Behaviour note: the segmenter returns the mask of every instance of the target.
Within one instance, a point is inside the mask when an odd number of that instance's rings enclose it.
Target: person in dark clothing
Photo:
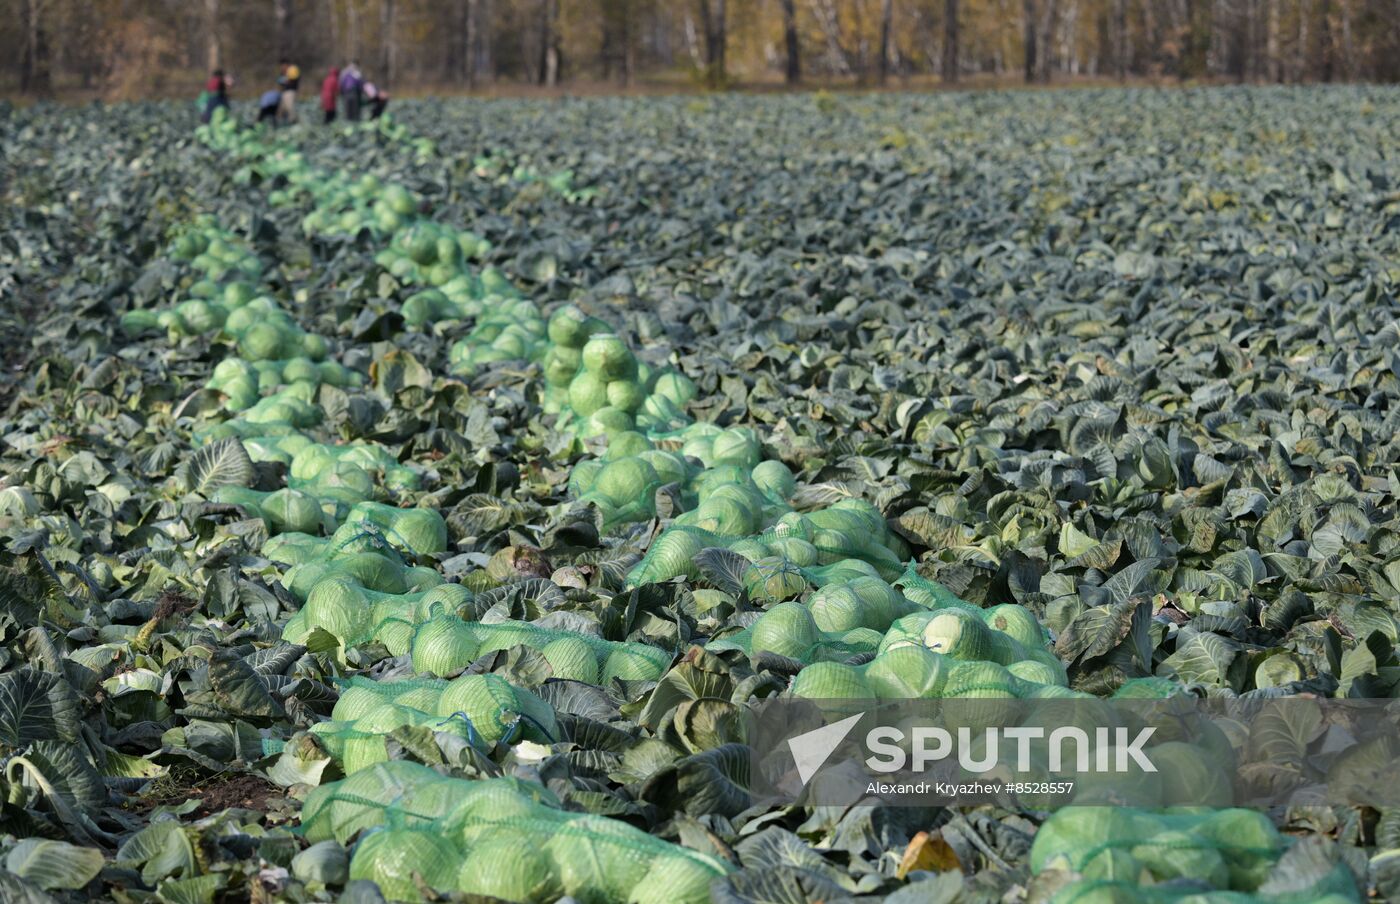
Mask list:
[[[340,80],[340,93],[345,102],[345,118],[350,121],[359,121],[364,80],[356,61],[352,61],[341,71]]]
[[[321,84],[321,106],[324,116],[324,123],[329,124],[335,120],[337,111],[337,99],[339,88],[339,81],[340,73],[339,69],[332,67]]]
[[[201,118],[202,122],[207,123],[211,120],[214,110],[219,107],[228,108],[229,104],[228,90],[232,84],[232,77],[226,77],[222,69],[214,69],[205,86],[206,104]]]
[[[381,90],[372,82],[366,82],[363,90],[364,96],[370,108],[370,120],[376,120],[383,114],[389,99],[388,93]]]
[[[260,97],[258,119],[259,123],[270,121],[275,125],[279,118],[279,110],[282,94],[280,90],[274,89],[263,93]]]

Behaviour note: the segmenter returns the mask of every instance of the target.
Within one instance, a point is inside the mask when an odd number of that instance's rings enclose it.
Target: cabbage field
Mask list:
[[[0,899],[17,902],[450,901],[706,902],[1336,902],[1400,898],[1400,809],[1322,804],[1261,809],[1096,806],[846,807],[755,804],[745,713],[769,700],[1400,697],[1400,92],[1355,87],[397,102],[391,119],[348,126],[251,129],[246,108],[203,127],[187,104],[4,108],[0,133]],[[1297,725],[1289,771],[1309,768],[1310,727]]]

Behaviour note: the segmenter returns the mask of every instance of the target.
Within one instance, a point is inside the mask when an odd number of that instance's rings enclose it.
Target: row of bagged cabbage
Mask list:
[[[394,682],[355,679],[344,686],[330,718],[310,730],[348,778],[317,789],[307,801],[302,820],[307,840],[316,840],[320,801],[331,801],[327,813],[351,801],[363,808],[362,786],[382,795],[381,769],[414,770],[408,800],[422,801],[433,794],[425,785],[446,781],[438,805],[458,804],[419,824],[402,825],[393,816],[405,802],[397,792],[378,810],[386,824],[361,836],[351,852],[350,877],[375,881],[388,900],[419,901],[418,879],[437,890],[488,894],[510,900],[552,900],[565,893],[583,901],[709,900],[709,883],[726,870],[720,862],[657,839],[615,820],[566,812],[539,786],[447,779],[421,765],[389,760],[389,735],[397,729],[418,728],[490,752],[497,744],[548,743],[559,738],[552,708],[533,693],[493,674],[462,674],[448,681],[423,678]],[[485,653],[525,644],[539,650],[558,676],[596,683],[613,679],[656,681],[673,657],[659,648],[549,630],[525,622],[476,623],[453,615],[472,600],[469,589],[445,582],[436,570],[408,562],[443,551],[447,532],[438,512],[364,502],[356,504],[329,538],[296,531],[278,533],[264,545],[263,554],[284,567],[283,585],[305,604],[283,629],[286,640],[303,640],[308,629],[328,630],[348,644],[379,638],[392,654],[409,653],[416,673],[455,674]],[[530,846],[532,854],[501,863],[501,848],[487,837]],[[301,526],[327,528],[332,524],[327,505],[307,512]],[[279,507],[277,492],[239,504],[263,511]],[[469,815],[465,802],[489,792],[489,806]]]
[[[290,543],[285,533],[271,557],[295,551],[296,563],[285,579],[295,593],[308,584],[307,605],[287,627],[287,639],[300,640],[307,624],[342,633],[345,642],[379,638],[396,653],[406,640],[417,672],[453,672],[490,649],[532,641],[561,676],[598,682],[616,677],[656,680],[670,660],[630,654],[626,644],[603,650],[577,636],[556,636],[530,625],[473,625],[444,611],[454,602],[462,603],[460,588],[426,589],[416,596],[402,592],[414,576],[404,576],[379,549],[355,551],[353,536],[335,536],[318,549],[307,539]],[[604,510],[651,498],[660,483],[675,483],[695,493],[694,520],[726,535],[750,534],[786,508],[794,478],[777,462],[760,467],[758,440],[751,432],[702,429],[681,438],[679,453],[657,451],[647,438],[635,433],[609,443],[609,460],[577,470],[570,485],[576,497],[600,502]],[[513,737],[501,724],[539,726],[548,708],[526,691],[514,689],[495,676],[473,675],[455,679],[452,690],[415,685],[377,685],[373,695],[394,694],[363,713],[354,709],[355,689],[348,689],[332,720],[317,729],[348,773],[387,758],[384,733],[406,724],[424,725],[437,730],[465,729],[471,740],[491,743]],[[558,340],[545,356],[546,378],[561,406],[575,401],[587,416],[609,407],[629,415],[639,407],[637,384],[652,384],[620,341],[570,308],[552,319],[551,339]],[[310,528],[317,515],[308,507],[299,525],[284,517],[285,498],[253,498],[244,490],[236,501],[268,507],[272,529]],[[686,380],[675,378],[659,381],[672,393],[661,396],[678,410],[695,392]],[[725,467],[724,479],[689,481],[704,474],[692,461]],[[816,547],[790,550],[796,559],[815,565]],[[668,428],[676,422],[675,410],[666,412]],[[414,616],[430,616],[421,626],[413,626]],[[428,553],[432,549],[419,543],[411,552]],[[293,460],[292,475],[300,477],[299,461]],[[372,622],[375,633],[366,639],[363,631]],[[807,542],[794,535],[789,546]],[[604,411],[603,424],[616,426]],[[802,521],[791,524],[811,534]],[[297,425],[311,418],[290,418]],[[850,524],[853,532],[869,526]]]
[[[308,840],[317,840],[318,823],[349,801],[363,809],[362,787],[383,794],[382,770],[412,771],[411,794],[395,794],[378,809],[385,825],[367,832],[354,844],[349,877],[374,881],[389,900],[419,901],[418,879],[436,890],[486,894],[510,900],[552,900],[565,893],[583,901],[707,901],[710,882],[727,870],[719,861],[659,840],[613,819],[565,812],[544,788],[501,780],[487,782],[446,779],[426,767],[389,759],[389,734],[400,728],[421,728],[490,751],[495,745],[558,740],[553,710],[536,695],[493,674],[463,674],[450,680],[416,679],[389,683],[355,679],[345,685],[330,718],[310,730],[348,777],[317,789],[307,801],[302,823]],[[307,508],[308,492],[283,490],[265,495],[225,490],[229,499],[277,524],[314,530],[277,532],[263,547],[264,555],[286,567],[282,583],[305,604],[283,629],[286,640],[304,640],[308,626],[332,632],[352,645],[372,623],[391,654],[409,653],[416,673],[453,675],[487,652],[525,645],[539,650],[558,676],[596,683],[613,679],[656,681],[663,674],[673,655],[645,644],[617,643],[519,622],[473,623],[452,615],[472,598],[463,585],[445,583],[437,570],[408,562],[444,550],[447,529],[436,511],[362,502],[354,505],[329,538],[313,535],[334,525],[330,504]],[[427,801],[440,781],[438,807],[421,825],[397,822],[405,803]],[[501,862],[502,847],[486,839],[507,840],[513,849],[526,842],[533,853]],[[300,492],[301,516],[287,518],[285,498]],[[367,456],[366,447],[341,447],[352,455]],[[470,811],[471,800],[481,800],[485,809]],[[312,443],[302,452],[330,449]]]
[[[489,243],[472,233],[419,216],[420,198],[401,185],[383,183],[370,173],[355,180],[313,167],[299,151],[238,138],[233,146],[265,176],[286,178],[283,203],[291,203],[303,193],[315,206],[302,222],[308,234],[335,234],[366,229],[389,240],[375,261],[404,283],[432,286],[408,298],[401,307],[406,323],[414,328],[442,318],[475,320],[474,329],[451,348],[451,370],[465,376],[482,364],[519,359],[541,362],[546,376],[545,411],[564,415],[583,436],[596,436],[634,427],[653,434],[671,432],[690,423],[682,411],[696,390],[684,376],[670,369],[655,371],[639,361],[605,323],[568,306],[546,321],[535,304],[523,298],[497,269],[469,265],[489,250]],[[226,363],[210,387],[228,392],[231,410],[242,411],[255,402],[253,387],[264,397],[279,378],[271,362],[286,358],[287,379],[305,379],[301,355],[320,362],[325,353],[318,337],[307,337],[274,301],[235,284],[213,298],[208,279],[194,285],[194,296],[163,312],[134,311],[124,324],[134,330],[167,326],[175,336],[221,331],[234,342],[244,364]],[[220,266],[225,256],[247,251],[206,225],[178,239],[175,254]],[[344,386],[356,377],[342,372],[321,374],[323,381]]]
[[[317,789],[307,802],[302,823],[309,841],[321,837],[320,825],[348,806],[374,815],[360,826],[331,833],[338,843],[381,823],[357,841],[350,865],[350,877],[372,879],[391,900],[419,900],[419,879],[436,889],[487,894],[511,900],[549,900],[568,894],[582,901],[708,901],[710,881],[727,870],[721,862],[666,842],[610,818],[566,813],[545,789],[504,779],[478,783],[446,778],[421,765],[389,761],[384,736],[398,727],[422,727],[486,747],[520,738],[553,739],[553,711],[541,699],[494,674],[388,684],[359,680],[346,687],[330,719],[313,731],[338,760],[349,778]],[[308,628],[340,632],[349,644],[365,638],[363,629],[373,623],[395,651],[411,652],[420,672],[454,673],[482,652],[533,642],[558,672],[582,680],[656,680],[672,659],[671,653],[643,645],[615,643],[521,623],[481,625],[451,614],[470,600],[470,590],[445,583],[435,570],[411,563],[445,550],[446,530],[439,513],[424,509],[397,509],[374,500],[393,497],[389,487],[365,483],[397,472],[399,486],[410,486],[418,476],[376,445],[325,446],[300,432],[317,422],[305,380],[274,387],[271,375],[258,388],[273,393],[197,439],[239,437],[254,459],[279,459],[289,465],[289,488],[270,493],[225,487],[219,497],[263,518],[273,535],[262,552],[285,569],[284,584],[306,604],[284,629],[290,640],[303,636]],[[239,142],[244,153],[255,153],[255,145]]]
[[[275,207],[312,206],[302,219],[302,230],[309,236],[356,235],[364,231],[386,244],[373,258],[378,265],[405,284],[429,287],[405,300],[400,310],[407,326],[416,330],[441,320],[491,320],[495,327],[479,330],[453,348],[453,363],[468,362],[478,347],[483,360],[502,360],[513,352],[518,358],[522,339],[534,339],[539,315],[502,272],[492,266],[473,267],[471,262],[482,259],[491,249],[490,242],[473,232],[432,221],[422,215],[423,198],[402,184],[386,182],[371,172],[354,177],[342,171],[329,172],[313,165],[303,153],[284,145],[230,137],[221,140],[215,132],[209,137],[212,147],[233,149],[246,164],[239,177],[249,179],[254,172],[264,179],[284,179],[284,187],[272,190],[268,198]],[[517,319],[524,325],[506,330]]]
[[[710,900],[709,884],[730,870],[722,860],[657,839],[616,819],[564,811],[558,798],[543,786],[506,777],[470,781],[446,777],[421,764],[393,760],[360,770],[345,780],[315,789],[303,805],[302,826],[305,837],[316,844],[343,843],[360,836],[350,867],[350,878],[374,880],[387,900],[419,901],[418,879],[433,889],[458,891],[508,901],[550,902],[567,895],[587,904],[701,904]]]
[[[804,662],[791,693],[820,699],[949,696],[1076,696],[1064,686],[1063,666],[1045,648],[1042,628],[1021,606],[979,610],[909,576],[902,594],[886,583],[908,554],[872,508],[845,503],[846,514],[790,513],[791,474],[756,460],[757,437],[702,428],[695,436],[680,435],[680,451],[658,449],[647,418],[675,413],[644,409],[657,387],[620,341],[570,308],[545,325],[529,302],[512,301],[495,323],[484,303],[447,312],[479,319],[477,330],[452,352],[460,371],[493,361],[525,357],[544,364],[548,406],[589,421],[585,429],[610,436],[608,455],[577,468],[569,484],[574,497],[598,503],[612,523],[649,518],[646,490],[674,483],[697,505],[659,537],[628,583],[695,575],[694,554],[713,545],[727,547],[752,561],[744,580],[752,596],[775,603],[747,630],[711,641],[711,648],[773,653]],[[535,785],[485,790],[489,782],[458,782],[421,767],[388,761],[385,733],[411,725],[457,735],[474,744],[551,739],[552,710],[538,697],[493,675],[463,675],[450,682],[352,683],[318,733],[350,777],[318,790],[303,816],[309,839],[320,817],[347,806],[389,826],[361,840],[351,874],[378,881],[389,897],[417,898],[414,873],[435,885],[523,900],[548,900],[562,893],[588,900],[640,900],[655,886],[669,898],[702,900],[722,865],[603,818],[561,813],[542,803]],[[410,653],[416,672],[451,675],[483,653],[520,644],[539,649],[559,676],[582,680],[656,680],[671,656],[522,623],[482,625],[455,616],[471,594],[396,560],[379,530],[356,531],[374,550],[356,550],[352,538],[281,537],[289,584],[308,588],[304,614],[287,626],[292,640],[310,623],[343,630],[347,642],[381,642],[393,653]],[[1256,861],[1271,865],[1284,848],[1273,825],[1250,811],[1160,814],[1114,808],[1134,819],[1135,835],[1114,824],[1063,831],[1091,808],[1075,808],[1052,817],[1038,837],[1036,870],[1066,863],[1084,878],[1060,891],[1058,900],[1247,900],[1260,883]],[[406,804],[443,782],[448,802],[495,794],[491,815],[519,807],[521,816],[485,823],[489,835],[540,853],[503,870],[498,852],[471,865],[482,849],[472,840],[458,842],[461,814],[431,811],[405,822]],[[1260,848],[1219,845],[1211,830],[1229,820],[1250,824],[1269,841]],[[1223,892],[1194,893],[1141,887],[1142,882],[1172,882],[1183,874],[1173,851],[1192,851],[1191,877]],[[391,798],[368,805],[354,784],[382,792],[381,769],[419,773]],[[445,272],[423,271],[451,251],[430,257],[420,246],[415,271],[401,265],[399,275],[448,286]],[[419,296],[423,322],[443,316],[445,292]],[[557,839],[576,829],[590,854],[576,861]],[[654,865],[690,875],[692,881],[654,886]],[[1072,860],[1087,847],[1115,851],[1108,858]],[[682,409],[688,399],[683,388],[659,395]],[[860,667],[840,661],[867,651],[875,656]],[[1343,874],[1335,891],[1349,900],[1355,891]],[[591,864],[592,875],[578,875],[579,862]]]
[[[168,249],[169,258],[184,263],[200,276],[183,291],[188,297],[163,310],[135,309],[122,316],[121,329],[132,337],[164,328],[172,342],[190,336],[225,339],[236,352],[217,364],[205,387],[224,394],[226,410],[246,413],[245,421],[310,425],[318,421],[321,414],[310,407],[322,384],[340,387],[362,386],[364,376],[329,358],[329,344],[323,336],[305,330],[268,294],[259,294],[258,285],[264,274],[263,264],[244,243],[208,219],[202,217],[185,228]]]
[[[685,507],[699,506],[681,519],[729,535],[757,531],[765,517],[791,493],[793,477],[780,462],[762,462],[758,437],[745,428],[723,430],[708,424],[689,423],[683,408],[695,396],[695,385],[674,369],[654,371],[636,358],[604,322],[566,305],[549,318],[545,351],[478,346],[495,357],[540,357],[547,385],[544,409],[574,421],[584,435],[607,434],[610,439],[607,460],[583,462],[569,482],[573,497],[599,505],[606,526],[654,517],[654,491],[661,485],[679,482]],[[245,425],[267,425],[266,435],[315,426],[322,414],[313,402],[320,383],[349,387],[363,382],[361,375],[327,359],[325,338],[303,331],[269,296],[259,295],[248,281],[219,285],[208,264],[248,252],[208,222],[177,238],[171,252],[207,275],[192,286],[193,297],[163,312],[137,311],[128,315],[126,326],[137,331],[157,321],[179,335],[219,333],[234,343],[239,355],[221,360],[207,386],[226,395],[228,410],[245,413],[240,424],[207,434],[259,439],[260,430]],[[421,260],[426,248],[456,247],[450,236],[423,237],[432,222],[421,219],[402,229],[395,241],[406,241]],[[336,186],[335,178],[311,178],[301,156],[290,152],[274,159],[297,162],[294,172],[314,186]],[[705,469],[725,468],[720,474],[707,474],[686,461],[697,459]],[[673,448],[670,452],[654,449],[653,438]],[[257,268],[245,265],[236,272],[251,276]],[[651,439],[632,431],[632,426],[648,431]],[[735,469],[751,469],[753,480]],[[476,332],[495,325],[484,321]],[[501,336],[516,336],[509,328]]]

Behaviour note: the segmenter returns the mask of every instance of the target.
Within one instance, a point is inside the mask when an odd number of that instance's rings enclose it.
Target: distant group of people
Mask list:
[[[367,108],[370,120],[379,118],[384,112],[389,99],[389,94],[365,78],[355,60],[340,68],[331,68],[322,82],[320,98],[324,124],[335,122],[342,102],[345,120],[359,121]],[[277,125],[290,124],[298,120],[296,101],[302,72],[295,63],[285,58],[280,61],[276,86],[262,94],[259,99],[258,122],[270,121]],[[208,123],[217,108],[229,106],[229,91],[233,85],[233,78],[220,69],[215,69],[206,83],[201,102],[201,120]]]
[[[360,121],[363,108],[368,107],[370,120],[377,119],[383,114],[389,99],[389,94],[364,77],[356,61],[352,60],[343,69],[331,68],[323,80],[321,88],[321,105],[325,123],[329,124],[338,117],[338,101],[344,100],[344,117],[350,121]]]

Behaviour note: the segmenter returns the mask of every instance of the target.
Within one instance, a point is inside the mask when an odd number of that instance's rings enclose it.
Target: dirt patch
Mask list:
[[[155,621],[159,622],[178,614],[184,614],[192,611],[198,606],[195,601],[177,592],[167,591],[160,596],[157,601],[157,606],[152,617]]]
[[[188,797],[200,799],[201,803],[191,816],[200,818],[230,808],[236,807],[267,812],[269,799],[280,796],[281,790],[264,779],[249,774],[238,774],[221,779],[217,778],[189,789]]]

